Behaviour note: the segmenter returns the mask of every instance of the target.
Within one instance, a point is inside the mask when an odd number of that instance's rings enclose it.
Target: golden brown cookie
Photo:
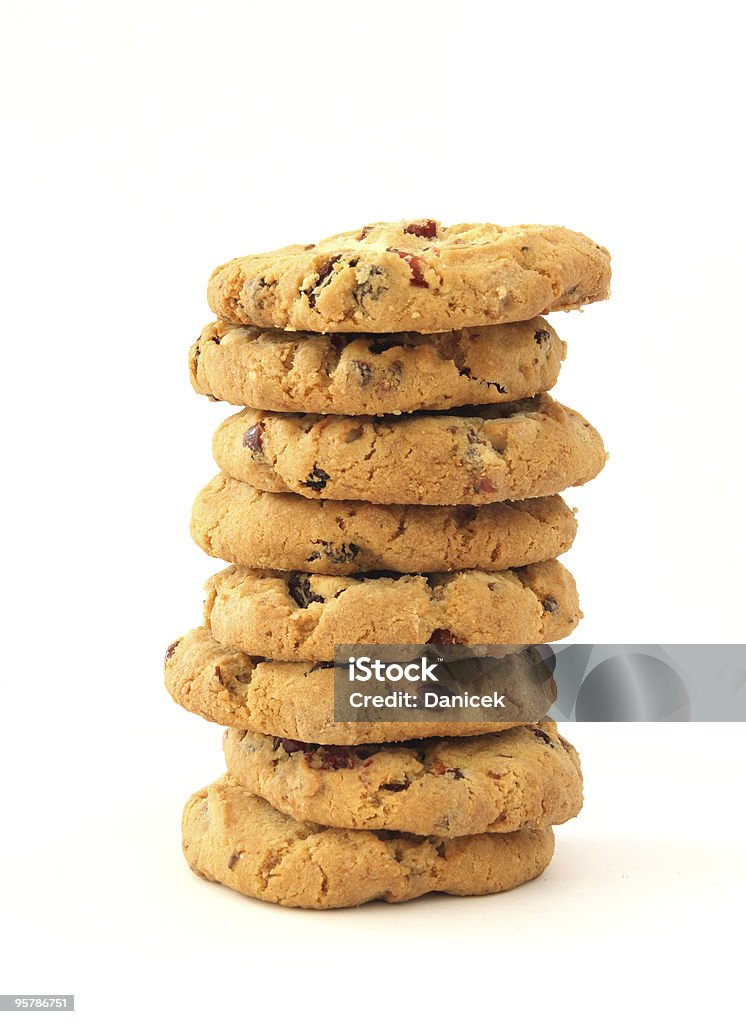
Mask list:
[[[394,744],[355,746],[317,746],[246,731],[226,730],[224,748],[228,772],[241,786],[294,818],[340,828],[393,830],[448,837],[489,832],[511,832],[525,828],[541,828],[562,823],[579,813],[582,805],[582,777],[577,752],[558,732],[554,722],[543,722],[536,726],[525,726],[485,736],[423,740]]]
[[[380,721],[334,722],[334,669],[325,663],[262,661],[218,644],[205,627],[192,631],[168,647],[165,662],[165,684],[173,699],[187,710],[218,724],[311,743],[340,745],[395,742],[400,740],[441,735],[475,735],[500,731],[521,723],[515,703],[507,709],[516,721],[452,721],[443,713],[431,713],[426,721]],[[545,717],[556,696],[556,687],[551,677],[529,672],[516,661],[519,689],[514,690],[523,709],[532,705],[536,710],[529,720],[536,721]],[[522,652],[527,659],[534,657],[533,652]]]
[[[577,527],[573,512],[558,495],[482,506],[446,506],[382,505],[351,501],[308,500],[298,495],[267,493],[222,474],[215,477],[197,496],[192,512],[191,533],[196,543],[211,556],[252,567],[310,571],[333,575],[375,571],[412,572],[443,572],[461,569],[499,570],[554,558],[571,548]]]
[[[332,661],[335,644],[420,644],[447,638],[447,642],[468,645],[491,644],[524,645],[561,640],[573,630],[581,618],[574,578],[558,561],[551,561],[516,570],[490,573],[472,570],[426,577],[422,575],[373,578],[361,578],[256,570],[233,566],[213,576],[205,586],[204,622],[221,645],[279,661]]]
[[[313,245],[294,245],[268,253],[237,258],[213,271],[208,288],[208,304],[220,319],[235,323],[323,333],[340,331],[385,332],[438,332],[478,325],[523,321],[549,311],[573,309],[609,296],[610,258],[607,251],[583,235],[559,226],[522,225],[507,228],[491,224],[460,224],[446,227],[431,219],[409,222],[373,224],[329,237]]]
[[[183,850],[189,866],[199,877],[218,882],[247,895],[284,906],[324,909],[354,906],[373,900],[402,902],[435,890],[456,895],[476,895],[505,891],[540,875],[551,859],[554,845],[551,829],[527,829],[511,833],[489,834],[448,839],[417,837],[400,833],[330,828],[289,818],[226,776],[190,797],[183,814]]]
[[[245,410],[230,417],[218,427],[213,439],[213,454],[220,468],[232,477],[269,492],[294,492],[308,498],[433,505],[485,504],[544,496],[587,482],[602,470],[606,457],[601,436],[581,415],[544,395],[519,402],[458,410],[453,413],[424,413],[382,418],[306,415]]]
[[[508,402],[550,390],[556,382],[566,347],[546,320],[537,318],[522,323],[464,329],[435,335],[408,334],[388,335],[327,335],[270,330],[218,321],[207,326],[190,350],[189,366],[192,385],[197,392],[236,405],[279,411],[360,415],[392,414],[425,409],[447,409],[463,405]]]

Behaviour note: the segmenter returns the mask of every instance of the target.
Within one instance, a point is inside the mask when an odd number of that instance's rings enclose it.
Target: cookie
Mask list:
[[[214,434],[213,453],[218,466],[230,476],[269,492],[294,492],[308,498],[433,505],[480,504],[545,496],[587,482],[602,470],[606,458],[602,439],[593,427],[577,413],[544,395],[516,403],[469,408],[448,413],[418,413],[404,416],[376,418],[287,414],[246,409],[223,422]]]
[[[192,631],[168,647],[165,660],[165,684],[172,698],[187,710],[217,724],[310,743],[341,745],[393,742],[406,739],[443,735],[464,736],[501,731],[521,722],[451,721],[439,714],[423,722],[401,721],[334,722],[334,669],[323,663],[263,661],[217,643],[206,627]],[[557,694],[553,679],[534,674],[525,695],[539,710],[532,721],[545,717]]]
[[[200,877],[223,884],[246,895],[285,906],[320,909],[356,906],[371,901],[402,902],[435,890],[461,896],[502,892],[539,876],[551,860],[554,843],[551,829],[528,829],[506,834],[487,834],[449,839],[415,837],[407,834],[331,828],[292,819],[225,776],[189,798],[182,817],[183,849],[190,868]]]
[[[412,222],[379,223],[338,234],[311,245],[293,245],[271,252],[234,259],[213,271],[208,288],[208,302],[218,318],[235,323],[323,333],[340,331],[385,332],[441,332],[471,326],[523,321],[545,312],[570,309],[609,297],[610,259],[608,252],[583,235],[559,226],[466,224],[445,227],[430,219]]]
[[[523,323],[473,328],[433,335],[407,334],[373,336],[296,333],[216,322],[207,326],[191,349],[189,363],[192,386],[199,393],[237,405],[280,411],[358,415],[394,414],[425,409],[447,409],[463,405],[508,402],[546,391],[555,385],[566,348],[547,321],[537,318]]]
[[[435,576],[409,575],[392,578],[359,578],[301,573],[283,573],[232,566],[209,579],[205,588],[204,623],[220,644],[258,656],[283,661],[333,661],[335,644],[420,644],[447,638],[448,642],[468,645],[491,644],[526,645],[561,640],[573,630],[581,618],[573,576],[556,560],[516,570],[499,572],[465,571]]]
[[[346,829],[383,829],[446,837],[492,832],[502,833],[561,824],[579,813],[582,805],[582,778],[577,751],[558,734],[556,724],[544,721],[538,726],[522,726],[496,734],[463,738],[440,738],[395,744],[345,747],[302,744],[247,731],[227,730],[223,741],[228,772],[241,786],[295,819]]]
[[[313,502],[297,495],[262,492],[245,483],[218,474],[197,496],[192,512],[191,533],[196,543],[211,556],[252,567],[309,571],[335,575],[374,571],[413,572],[442,572],[460,569],[499,570],[554,558],[570,549],[578,527],[572,511],[559,496],[480,506],[435,506],[379,505],[362,502],[318,500]]]

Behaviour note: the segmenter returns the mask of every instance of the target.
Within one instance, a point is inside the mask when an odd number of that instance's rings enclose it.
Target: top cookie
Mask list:
[[[522,321],[547,312],[570,309],[609,297],[610,253],[583,235],[558,226],[522,225],[507,228],[491,224],[462,224],[446,227],[431,219],[411,222],[379,223],[329,237],[313,245],[295,245],[263,254],[236,258],[213,271],[208,287],[208,303],[219,318],[234,323],[327,333],[340,331],[389,332],[439,332],[474,326]]]

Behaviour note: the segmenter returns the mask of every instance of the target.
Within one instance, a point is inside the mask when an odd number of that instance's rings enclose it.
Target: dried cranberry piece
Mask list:
[[[423,266],[422,261],[417,257],[413,256],[407,261],[412,271],[412,285],[414,286],[428,288],[429,286],[424,276]]]
[[[400,782],[394,782],[383,784],[379,787],[382,789],[393,792],[399,792],[404,791],[410,787],[411,782],[408,778]]]
[[[325,488],[326,484],[330,477],[325,471],[314,464],[313,470],[305,481],[301,481],[300,485],[308,488],[318,493]]]
[[[448,628],[438,628],[432,633],[427,642],[429,643],[445,645],[448,644],[458,644],[460,641]]]
[[[425,220],[411,223],[404,228],[405,233],[409,233],[418,237],[429,238],[434,238],[437,234],[437,225],[435,221],[430,218]]]
[[[474,483],[474,492],[481,494],[491,494],[496,493],[497,489],[488,477],[481,477]]]
[[[265,429],[265,425],[263,421],[259,421],[246,431],[243,436],[243,446],[255,453],[261,453],[263,446],[263,437]]]
[[[407,263],[412,275],[410,284],[414,286],[428,288],[429,286],[424,276],[424,265],[420,257],[394,248],[389,248],[388,251],[395,253]]]
[[[310,580],[308,574],[298,572],[292,574],[288,579],[287,586],[291,597],[300,608],[307,608],[312,602],[322,602],[323,598],[311,591]]]
[[[298,752],[308,752],[315,749],[315,745],[296,740],[277,737],[273,737],[273,752],[282,747],[287,754],[292,754]]]
[[[430,773],[440,776],[449,775],[456,779],[460,779],[464,778],[464,774],[459,767],[448,767],[439,761],[433,763],[430,769]]]
[[[354,748],[347,746],[331,746],[318,749],[317,753],[320,758],[320,764],[319,766],[321,770],[337,770],[351,768],[353,767],[356,759]]]
[[[542,606],[544,610],[548,613],[555,613],[559,608],[559,603],[554,597],[549,596],[544,598],[542,602]]]
[[[164,659],[164,663],[168,661],[173,655],[180,641],[178,640],[169,645],[169,646],[166,650]]]

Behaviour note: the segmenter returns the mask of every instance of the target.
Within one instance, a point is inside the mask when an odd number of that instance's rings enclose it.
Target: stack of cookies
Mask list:
[[[166,687],[181,706],[225,727],[226,775],[188,800],[183,819],[184,852],[195,873],[264,900],[297,907],[343,907],[378,899],[397,903],[433,890],[465,895],[499,892],[536,877],[554,852],[552,828],[579,812],[583,790],[577,754],[551,723],[335,721],[332,665],[337,644],[537,644],[566,638],[581,618],[574,580],[556,559],[573,544],[575,517],[557,492],[592,479],[606,462],[602,438],[582,416],[551,398],[566,347],[540,313],[572,309],[609,295],[609,253],[584,236],[560,227],[458,225],[425,220],[368,226],[309,245],[234,260],[213,272],[207,296],[218,321],[207,326],[189,354],[192,385],[201,394],[244,407],[218,427],[212,450],[221,473],[200,492],[193,509],[192,536],[205,551],[232,564],[208,581],[203,625],[167,648]]]

